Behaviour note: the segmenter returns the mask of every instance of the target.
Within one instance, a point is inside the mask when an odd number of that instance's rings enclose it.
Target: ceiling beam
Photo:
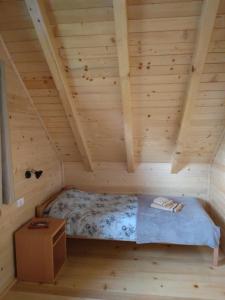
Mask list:
[[[128,172],[133,172],[135,168],[134,153],[134,142],[133,138],[132,117],[131,97],[130,78],[129,54],[128,47],[128,39],[127,16],[127,5],[126,0],[113,0],[114,19],[115,25],[115,29],[117,49],[119,66],[119,71],[121,91],[121,96],[123,111],[124,132],[125,142],[127,161],[127,166]]]
[[[75,106],[75,100],[72,95],[70,88],[68,84],[66,73],[63,64],[59,55],[56,43],[48,18],[44,1],[40,0],[25,0],[28,10],[32,20],[40,43],[53,78],[61,99],[65,112],[71,128],[78,148],[85,166],[87,170],[93,170],[93,165],[89,151],[82,128],[77,110]]]
[[[185,144],[188,143],[188,139],[187,132],[190,127],[191,123],[191,118],[193,114],[195,107],[196,99],[198,95],[200,83],[201,76],[207,56],[212,33],[215,21],[219,3],[219,0],[204,0],[202,6],[202,10],[199,23],[198,28],[196,39],[196,43],[194,52],[192,60],[191,72],[186,93],[184,105],[182,118],[176,144],[175,152],[173,154],[171,166],[171,172],[176,173],[181,170],[184,166]]]

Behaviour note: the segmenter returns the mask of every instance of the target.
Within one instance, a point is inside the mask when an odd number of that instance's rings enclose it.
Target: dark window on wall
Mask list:
[[[12,167],[11,144],[10,139],[9,122],[9,118],[7,106],[6,85],[5,67],[3,62],[0,61],[0,133],[1,131],[0,138],[0,150],[1,154],[0,169],[1,169],[0,176],[0,204],[7,204],[13,202],[15,199],[14,193],[13,174]]]

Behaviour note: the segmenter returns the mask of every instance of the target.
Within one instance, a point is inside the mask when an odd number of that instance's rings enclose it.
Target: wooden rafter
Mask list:
[[[204,0],[202,7],[202,11],[198,28],[196,43],[195,49],[192,61],[191,72],[185,98],[185,101],[181,123],[177,139],[175,151],[173,155],[172,161],[171,172],[176,173],[183,167],[182,162],[182,158],[185,151],[185,144],[187,141],[187,131],[190,127],[191,117],[195,107],[196,98],[198,94],[200,83],[201,74],[202,74],[207,55],[213,29],[220,0]]]
[[[65,70],[62,62],[57,50],[57,47],[53,33],[50,26],[45,6],[44,1],[40,0],[26,0],[26,4],[31,17],[39,40],[49,67],[56,86],[58,90],[63,106],[74,136],[77,145],[83,161],[87,170],[93,170],[93,166],[89,151],[86,142],[80,121],[79,116],[74,103],[75,102],[72,96],[68,83]]]
[[[130,78],[129,54],[128,49],[128,40],[127,17],[127,7],[126,0],[113,0],[114,15],[115,27],[116,40],[119,65],[120,84],[121,88],[121,94],[123,110],[124,131],[125,141],[127,160],[127,164],[128,172],[133,172],[135,168],[134,155],[134,145],[133,138],[132,119],[131,97]]]

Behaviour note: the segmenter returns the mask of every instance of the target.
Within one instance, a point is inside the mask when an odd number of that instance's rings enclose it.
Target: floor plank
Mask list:
[[[4,300],[35,300],[39,299],[48,300],[85,300],[98,300],[102,299],[115,300],[185,300],[198,300],[202,299],[215,300],[225,299],[225,287],[224,283],[225,273],[225,260],[223,255],[220,255],[220,262],[219,267],[212,267],[212,250],[206,247],[173,246],[169,245],[137,245],[133,243],[106,241],[70,240],[68,243],[68,257],[67,261],[60,272],[54,284],[38,284],[23,282],[17,282],[11,290]]]

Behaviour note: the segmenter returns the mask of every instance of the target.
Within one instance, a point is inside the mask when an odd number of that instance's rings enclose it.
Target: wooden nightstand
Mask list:
[[[53,282],[56,275],[66,259],[66,245],[65,222],[62,220],[51,218],[34,218],[20,228],[15,234],[16,258],[17,272],[17,276],[19,280],[38,282]],[[28,229],[30,222],[37,221],[49,221],[49,227],[40,229]]]

